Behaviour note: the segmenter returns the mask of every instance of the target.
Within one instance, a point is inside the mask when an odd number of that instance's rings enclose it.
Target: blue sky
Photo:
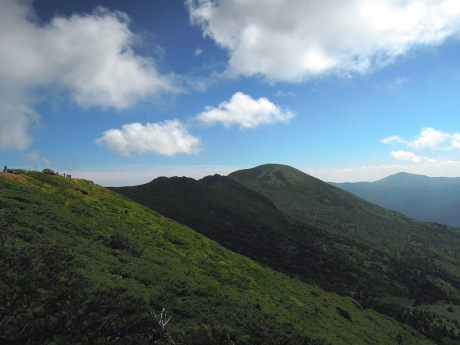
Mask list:
[[[460,2],[449,0],[329,0],[315,1],[293,0],[224,0],[142,0],[136,1],[0,0],[0,156],[5,166],[39,170],[47,167],[108,186],[143,184],[159,176],[188,176],[197,178],[216,173],[222,174],[267,163],[287,164],[325,181],[338,182],[373,181],[401,171],[432,176],[460,176]]]

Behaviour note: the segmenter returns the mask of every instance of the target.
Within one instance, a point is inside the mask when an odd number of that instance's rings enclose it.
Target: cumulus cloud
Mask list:
[[[186,125],[178,120],[166,120],[168,121],[157,123],[147,123],[145,126],[139,123],[124,124],[121,129],[111,129],[104,132],[102,137],[95,141],[99,144],[103,144],[108,148],[114,151],[119,155],[127,156],[132,152],[136,152],[140,154],[156,154],[160,155],[173,156],[177,154],[199,154],[200,138],[194,136],[189,133]]]
[[[216,107],[207,106],[204,111],[197,115],[195,120],[203,124],[210,126],[219,123],[223,124],[227,128],[237,124],[240,128],[254,128],[263,125],[272,124],[278,122],[286,122],[295,117],[294,113],[287,110],[283,110],[270,101],[266,98],[253,99],[252,97],[241,92],[236,92],[229,101],[223,102]]]
[[[96,143],[104,145],[118,154],[126,156],[133,152],[144,154],[156,154],[170,156],[178,154],[198,154],[200,150],[201,139],[190,134],[188,126],[179,120],[168,120],[162,123],[147,123],[145,126],[139,123],[124,124],[121,129],[111,129],[104,132],[102,137],[96,140]],[[216,108],[208,106],[205,110],[192,119],[190,124],[210,126],[220,123],[228,128],[234,125],[238,125],[242,128],[254,128],[261,125],[272,124],[278,122],[287,122],[296,115],[289,111],[284,111],[264,97],[257,100],[240,92],[236,92],[228,102],[223,102]]]
[[[391,144],[400,143],[417,150],[439,149],[442,143],[449,142],[448,146],[442,147],[442,149],[460,149],[460,134],[458,133],[451,134],[440,131],[430,127],[426,127],[421,129],[420,133],[414,140],[410,141],[402,139],[399,135],[395,135],[379,140],[385,144]]]
[[[455,149],[460,150],[460,133],[454,133],[451,137],[452,141],[451,142],[451,147]]]
[[[92,106],[111,107],[121,110],[131,106],[138,101],[162,92],[176,92],[173,76],[161,74],[152,59],[136,55],[133,48],[140,40],[129,28],[129,17],[124,13],[97,7],[92,14],[75,14],[68,18],[58,16],[42,26],[38,24],[30,1],[0,0],[0,91],[9,90],[0,94],[0,149],[24,149],[32,142],[27,127],[38,118],[30,98],[30,92],[37,88],[55,87],[68,91],[72,99],[81,106],[86,107]]]
[[[458,36],[460,29],[460,2],[453,0],[326,0],[319,1],[289,0],[270,1],[262,0],[243,1],[236,0],[187,0],[186,3],[192,23],[201,27],[205,36],[212,38],[217,44],[229,52],[228,72],[232,75],[261,75],[271,82],[283,81],[298,82],[315,76],[331,73],[346,75],[353,73],[366,73],[393,62],[399,57],[418,47],[438,45],[450,37]]]
[[[391,152],[390,156],[398,160],[410,161],[416,163],[418,163],[422,161],[422,157],[420,157],[416,155],[412,152],[405,151],[399,150],[401,151],[395,151]]]
[[[432,149],[436,148],[450,138],[451,136],[448,134],[433,128],[423,128],[418,138],[411,142],[408,142],[408,146],[419,150]]]

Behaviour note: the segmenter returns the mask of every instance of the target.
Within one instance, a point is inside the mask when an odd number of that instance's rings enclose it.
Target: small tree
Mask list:
[[[154,318],[158,323],[158,328],[156,329],[152,328],[148,330],[147,335],[149,339],[146,345],[158,344],[161,339],[165,339],[168,343],[176,345],[170,336],[166,327],[172,317],[167,318],[165,308],[163,308],[162,312],[156,316],[152,310],[152,314]]]

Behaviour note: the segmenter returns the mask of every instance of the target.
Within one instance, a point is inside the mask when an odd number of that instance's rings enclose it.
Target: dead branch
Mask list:
[[[164,339],[170,343],[170,344],[175,345],[174,341],[173,341],[168,332],[166,325],[170,322],[171,317],[167,318],[164,307],[160,314],[157,315],[152,311],[153,318],[157,320],[159,326],[158,330],[151,328],[148,333],[149,339],[146,345],[150,345],[157,344],[159,340]]]

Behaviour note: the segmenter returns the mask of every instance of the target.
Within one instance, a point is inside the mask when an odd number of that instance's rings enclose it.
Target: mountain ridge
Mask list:
[[[388,209],[397,211],[409,217],[423,221],[430,222],[435,222],[455,227],[460,229],[460,177],[431,177],[406,173],[398,173],[374,182],[340,183],[329,183],[332,185],[347,191],[368,201]]]
[[[0,250],[0,341],[9,344],[32,342],[38,344],[90,343],[95,344],[127,344],[144,343],[155,336],[156,320],[153,316],[165,307],[172,325],[168,333],[177,344],[307,344],[317,345],[340,344],[393,344],[401,338],[408,344],[434,344],[430,340],[407,326],[369,309],[363,309],[355,300],[326,292],[315,286],[306,284],[258,264],[248,258],[228,250],[191,229],[89,181],[50,176],[40,173],[30,172],[19,177],[0,174],[0,234],[2,239]]]
[[[415,221],[395,212],[383,209],[351,194],[285,165],[268,164],[235,172],[227,176],[209,176],[197,181],[189,178],[158,178],[144,185],[129,187],[116,187],[110,188],[188,226],[213,239],[230,249],[250,257],[262,264],[310,282],[314,282],[327,290],[356,297],[365,308],[374,308],[406,322],[419,330],[421,324],[436,328],[429,316],[436,310],[434,303],[442,302],[446,306],[440,317],[445,326],[457,329],[450,321],[449,314],[445,311],[450,303],[458,303],[460,285],[457,252],[460,239],[458,231],[450,228]],[[414,321],[422,316],[425,321]],[[430,337],[436,338],[433,332]]]

